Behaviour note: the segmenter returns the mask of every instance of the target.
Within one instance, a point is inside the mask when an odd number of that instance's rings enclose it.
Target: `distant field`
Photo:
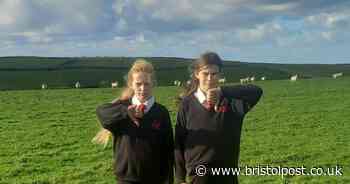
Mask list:
[[[64,89],[46,90],[0,91],[0,184],[107,184],[114,183],[114,178],[112,174],[112,154],[111,143],[106,149],[90,143],[91,139],[99,129],[95,114],[96,105],[110,101],[119,95],[119,90],[104,88],[98,89]],[[342,167],[343,176],[284,176],[240,176],[240,183],[244,184],[257,183],[255,184],[267,183],[271,184],[293,183],[350,183],[350,78],[345,77],[335,80],[327,78],[307,80],[301,80],[294,82],[283,80],[256,82],[264,91],[264,96],[254,110],[247,115],[244,123],[240,156],[240,165],[254,166],[268,164],[272,166],[291,167],[334,167],[338,165]],[[157,101],[167,106],[170,111],[173,122],[175,121],[176,107],[173,101],[179,90],[175,87],[157,87],[155,93]]]
[[[123,77],[127,74],[128,69],[136,58],[120,57],[87,57],[65,58],[27,57],[0,57],[0,90],[4,90],[39,89],[43,83],[47,84],[49,88],[53,89],[62,88],[72,88],[77,81],[81,82],[82,87],[86,88],[109,87],[111,81],[117,81],[123,85],[124,81]],[[326,64],[322,65],[318,64],[281,64],[259,63],[249,63],[234,61],[224,61],[223,72],[227,82],[238,82],[240,78],[244,78],[250,76],[255,76],[257,80],[264,76],[269,80],[276,80],[287,79],[293,75],[298,74],[300,78],[315,78],[326,77],[330,78],[333,73],[343,72],[345,76],[350,74],[350,64],[334,64],[330,65]],[[152,62],[157,72],[157,80],[159,85],[164,86],[173,85],[174,80],[186,81],[189,77],[188,67],[193,59],[160,57],[144,58]]]

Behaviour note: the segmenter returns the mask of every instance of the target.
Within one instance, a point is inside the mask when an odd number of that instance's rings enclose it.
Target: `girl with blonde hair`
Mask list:
[[[167,109],[162,105],[156,102],[152,92],[155,82],[155,73],[152,64],[144,60],[137,60],[132,66],[127,76],[127,86],[121,94],[120,98],[115,100],[111,103],[108,103],[98,106],[96,112],[99,120],[103,128],[97,134],[92,142],[100,143],[106,145],[111,134],[113,138],[114,162],[114,172],[117,178],[118,184],[145,184],[149,183],[158,184],[169,184],[173,183],[173,164],[174,160],[173,145],[173,135],[170,117]]]

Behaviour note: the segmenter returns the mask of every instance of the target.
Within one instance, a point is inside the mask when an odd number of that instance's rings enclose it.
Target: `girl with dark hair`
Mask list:
[[[200,184],[234,184],[238,183],[238,179],[236,175],[224,176],[215,176],[210,173],[210,168],[238,168],[239,153],[241,132],[242,125],[244,117],[257,103],[262,95],[262,89],[256,85],[218,86],[218,82],[222,66],[222,61],[216,53],[210,52],[206,52],[193,62],[191,69],[191,82],[180,96],[180,100],[175,131],[175,169],[176,183],[186,183],[186,175],[190,179],[189,183]],[[204,166],[208,172],[202,177]],[[201,169],[199,174],[197,169]]]

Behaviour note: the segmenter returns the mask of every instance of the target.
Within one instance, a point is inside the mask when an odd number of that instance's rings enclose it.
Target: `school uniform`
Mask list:
[[[238,167],[241,131],[243,120],[248,111],[258,102],[262,94],[262,89],[254,85],[239,85],[231,86],[221,87],[222,95],[218,109],[219,112],[214,111],[214,107],[208,108],[206,102],[206,98],[203,92],[199,89],[191,95],[183,98],[178,111],[175,132],[175,169],[176,183],[180,183],[185,182],[186,176],[189,176],[191,183],[200,184],[216,184],[214,183],[227,184],[238,183],[238,176],[212,176],[208,170],[206,176],[196,176],[195,169],[197,165],[203,165],[208,168],[222,167],[233,168]]]
[[[154,101],[154,97],[152,97],[143,104],[145,105],[144,116],[139,121],[139,127],[129,118],[127,108],[133,104],[138,105],[142,104],[134,97],[129,100],[117,101],[113,103],[108,103],[98,106],[96,112],[99,120],[104,128],[112,132],[113,136],[114,164],[114,172],[117,178],[118,183],[127,184],[135,183],[136,184],[146,184],[150,183],[159,184],[169,184],[173,183],[173,164],[174,160],[173,143],[173,135],[170,117],[167,109],[162,105]]]

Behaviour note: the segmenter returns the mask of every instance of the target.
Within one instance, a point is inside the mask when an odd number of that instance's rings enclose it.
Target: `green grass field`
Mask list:
[[[118,96],[119,90],[103,88],[104,89],[66,89],[46,90],[0,91],[0,184],[14,183],[27,184],[64,184],[105,184],[114,183],[115,179],[112,173],[112,153],[111,144],[106,148],[91,144],[90,141],[99,128],[95,113],[95,109],[98,104],[108,102]],[[268,176],[240,176],[240,184],[257,183],[298,183],[350,183],[350,78],[322,79],[302,80],[293,82],[282,80],[256,82],[264,91],[264,95],[258,105],[246,117],[243,128],[240,157],[240,165],[254,166],[268,164],[272,166],[291,167],[334,167],[338,165],[342,167],[343,175],[339,176]],[[155,93],[157,101],[167,106],[174,122],[176,113],[176,107],[174,99],[180,89],[173,87],[157,87]]]

